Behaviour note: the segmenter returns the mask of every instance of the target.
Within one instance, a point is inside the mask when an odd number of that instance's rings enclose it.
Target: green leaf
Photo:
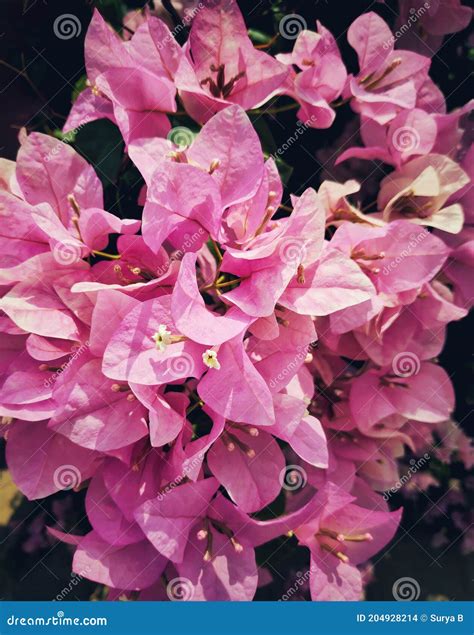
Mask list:
[[[260,139],[264,153],[270,155],[277,151],[277,147],[270,128],[264,117],[250,112],[249,115],[251,121]]]
[[[88,123],[77,130],[74,146],[80,153],[95,169],[104,187],[111,185],[115,185],[118,175],[122,159],[124,148],[123,140],[119,130],[112,122],[103,119]]]
[[[248,29],[248,34],[253,43],[258,44],[267,44],[271,39],[271,37],[267,34],[261,31],[254,29]]]
[[[259,136],[264,154],[267,159],[271,155],[276,163],[279,173],[284,184],[286,186],[293,172],[293,168],[280,157],[277,153],[278,148],[270,128],[265,118],[260,115],[250,112],[248,114],[256,131]]]
[[[127,10],[127,8],[121,0],[95,0],[94,3],[95,7],[99,10],[102,16],[118,30],[120,30],[123,18]]]
[[[293,173],[294,168],[287,163],[279,156],[274,156],[275,161],[281,178],[284,185],[287,185]]]
[[[74,144],[76,137],[76,130],[72,130],[67,132],[63,132],[63,131],[59,129],[56,129],[52,131],[52,135],[56,138],[66,143],[70,144]]]
[[[87,76],[84,74],[75,82],[73,90],[71,100],[72,98],[72,102],[75,102],[81,92],[86,88]]]

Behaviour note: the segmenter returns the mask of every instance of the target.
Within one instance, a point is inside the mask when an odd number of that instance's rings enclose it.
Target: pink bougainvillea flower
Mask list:
[[[148,200],[154,203],[156,183],[161,184],[164,175],[175,169],[170,163],[187,164],[186,173],[195,175],[194,187],[201,177],[203,186],[207,183],[215,185],[220,193],[220,201],[223,208],[250,200],[257,192],[265,176],[262,152],[260,141],[245,111],[239,106],[228,106],[209,120],[194,139],[189,136],[190,130],[185,135],[185,143],[180,147],[179,127],[171,136],[171,140],[157,139],[141,139],[130,145],[130,156],[142,173],[148,186]],[[144,222],[144,236],[148,240],[148,222],[152,222],[155,217],[155,207],[150,203],[150,215]],[[272,184],[278,177],[273,170]],[[202,241],[195,244],[195,250],[200,247]],[[160,189],[157,194],[160,201]]]
[[[393,221],[384,227],[368,227],[346,223],[338,229],[331,243],[331,248],[340,250],[357,263],[364,273],[368,276],[379,292],[390,293],[397,293],[420,287],[431,279],[439,271],[450,251],[443,242],[423,228],[415,229],[409,221]],[[411,265],[416,261],[416,267]]]
[[[278,494],[281,488],[280,475],[285,467],[285,459],[277,443],[270,434],[251,427],[229,424],[221,436],[212,446],[207,455],[207,462],[213,474],[225,488],[231,498],[238,506],[243,511],[248,513],[258,511],[270,503]]]
[[[47,364],[43,366],[24,351],[19,356],[17,348],[20,338],[12,336],[13,340],[5,341],[5,349],[1,352],[5,364],[4,375],[0,391],[0,416],[12,417],[29,421],[41,421],[53,416],[55,409],[55,404],[52,398],[54,379],[54,366],[50,369]]]
[[[200,377],[206,367],[201,359],[206,347],[180,335],[171,315],[171,296],[167,295],[154,300],[148,300],[135,306],[120,323],[112,335],[104,353],[103,364],[103,371],[106,376],[112,379],[146,385],[157,385],[172,382],[192,376]]]
[[[382,126],[373,120],[366,120],[361,123],[361,137],[367,147],[355,147],[344,151],[338,158],[336,164],[351,157],[373,160],[377,159],[399,168],[414,156],[427,154],[431,152],[436,141],[438,131],[436,118],[420,109],[415,108],[411,110],[405,110],[400,113],[386,126]]]
[[[32,133],[23,139],[18,155],[16,169],[16,177],[21,196],[29,205],[19,201],[15,202],[13,210],[21,215],[30,211],[32,221],[38,226],[32,233],[28,230],[27,239],[47,242],[59,264],[70,264],[88,255],[91,251],[104,249],[108,242],[108,235],[112,233],[134,233],[140,228],[140,221],[122,220],[103,210],[103,194],[101,184],[93,168],[67,144],[47,135],[36,133]],[[16,216],[19,221],[24,216]]]
[[[469,25],[472,15],[472,8],[462,5],[460,0],[438,0],[428,3],[423,0],[399,0],[399,16],[397,22],[397,32],[399,33],[402,47],[431,57],[438,51],[446,34],[459,32]],[[409,24],[410,28],[399,28],[404,24]]]
[[[131,385],[133,393],[148,410],[149,414],[149,418],[148,422],[149,428],[150,442],[153,447],[161,447],[175,440],[186,424],[186,410],[189,404],[189,399],[181,393],[164,393],[163,387],[149,386],[143,386],[136,384]]]
[[[182,560],[174,565],[180,576],[186,580],[187,594],[192,601],[222,601],[226,600],[247,601],[253,598],[258,584],[258,570],[255,558],[254,547],[285,533],[290,530],[297,518],[297,514],[288,514],[271,522],[254,520],[222,496],[218,494],[194,519],[194,524],[188,529],[192,515],[182,513],[185,506],[181,506],[179,522],[184,522],[185,532],[188,536]],[[153,518],[153,512],[164,508],[164,497],[161,502],[151,501],[146,511],[150,514],[148,520],[152,533],[155,523],[160,533],[155,535],[162,545],[171,530],[158,518]],[[169,503],[170,507],[174,508],[178,500],[187,500],[191,491],[188,486],[184,485],[177,489],[188,488],[174,497],[174,501]],[[172,531],[171,536],[171,544],[185,542]],[[199,486],[209,488],[207,481],[216,479],[207,479]],[[195,497],[190,499],[195,508]]]
[[[33,214],[34,207],[7,191],[0,190],[0,208],[1,228],[0,243],[1,249],[0,264],[2,269],[12,268],[39,254],[49,251],[48,237],[45,233],[35,222]]]
[[[450,233],[458,233],[463,225],[463,209],[459,203],[449,204],[449,198],[464,187],[469,182],[469,178],[457,163],[445,156],[434,154],[430,154],[407,162],[403,167],[389,175],[382,182],[378,200],[379,209],[383,210],[383,220],[390,220],[401,218],[409,219],[413,223],[437,228]]]
[[[340,96],[344,88],[347,77],[346,69],[341,59],[340,53],[335,39],[329,31],[317,21],[317,33],[303,29],[298,36],[291,54],[281,54],[277,56],[278,60],[295,68],[300,72],[292,71],[291,79],[286,82],[292,87],[285,92],[299,102],[301,107],[297,114],[299,119],[307,125],[316,128],[327,128],[331,126],[335,118],[336,114],[330,104]]]
[[[276,419],[276,423],[267,430],[279,438],[289,443],[298,456],[311,465],[324,469],[328,467],[328,449],[324,431],[318,419],[308,414],[305,401],[285,393],[279,393],[274,396],[274,404]]]
[[[338,157],[336,164],[353,157],[370,160],[379,160],[399,168],[414,157],[431,153],[443,154],[452,159],[456,159],[463,135],[463,129],[461,121],[472,108],[472,103],[470,102],[464,106],[446,115],[441,108],[435,108],[431,112],[424,104],[424,109],[418,108],[402,111],[391,121],[383,126],[370,119],[362,118],[360,134],[365,147],[355,147],[347,149]],[[468,172],[468,165],[464,169]]]
[[[231,103],[237,104],[246,110],[258,107],[280,91],[288,75],[288,69],[269,54],[255,49],[247,33],[247,29],[236,0],[203,0],[203,7],[195,14],[190,33],[189,42],[186,47],[186,57],[182,60],[176,75],[175,80],[181,98],[189,115],[200,123],[205,123],[211,116]]]
[[[197,286],[196,271],[196,255],[189,253],[183,257],[176,284],[173,291],[171,305],[171,312],[175,323],[180,333],[199,343],[212,346],[218,345],[242,333],[253,320],[238,308],[232,308],[223,316],[216,315],[207,308]]]
[[[100,359],[91,359],[85,354],[68,366],[55,383],[53,397],[57,404],[56,411],[49,424],[52,429],[64,435],[77,445],[100,451],[108,451],[127,446],[148,434],[148,427],[146,423],[146,410],[136,399],[128,385],[114,383],[103,376]]]
[[[135,521],[125,517],[122,511],[115,501],[111,493],[106,484],[105,475],[110,459],[105,459],[101,466],[92,479],[86,495],[86,509],[88,517],[93,529],[99,536],[103,540],[111,544],[118,546],[124,546],[130,544],[137,543],[144,540],[144,535],[140,528]]]
[[[319,316],[329,314],[351,306],[357,305],[369,299],[375,294],[375,289],[371,282],[354,261],[337,251],[326,248],[321,258],[315,263],[305,269],[304,280],[295,278],[290,283],[279,300],[280,304],[300,314]]]
[[[221,362],[218,353],[221,345],[244,331],[250,320],[236,307],[223,316],[215,315],[207,309],[197,287],[194,254],[186,254],[183,259],[175,288],[172,295],[140,303],[127,315],[113,335],[104,354],[104,372],[110,378],[148,385],[160,384],[192,376],[199,378],[207,367],[211,376],[221,369]]]
[[[85,47],[86,68],[89,86],[78,97],[64,127],[65,131],[75,130],[89,121],[106,117],[118,125],[127,144],[134,138],[157,136],[166,136],[171,126],[164,112],[176,112],[176,89],[173,81],[182,53],[167,26],[159,19],[150,17],[141,24],[129,42],[125,43],[102,18],[99,11],[95,10],[86,36]]]
[[[125,317],[132,309],[140,304],[139,300],[113,289],[108,290],[102,290],[96,294],[95,303],[91,319],[91,329],[89,337],[89,345],[91,353],[98,357],[102,357],[105,350],[114,332],[120,325],[122,321]]]
[[[401,359],[395,358],[392,367],[368,372],[354,379],[351,386],[350,402],[352,415],[358,426],[365,430],[375,425],[384,418],[394,414],[399,414],[408,419],[430,422],[434,423],[440,421],[446,420],[454,405],[454,392],[446,372],[438,366],[429,362],[422,362],[412,363],[408,371],[404,370]]]
[[[93,531],[80,539],[75,552],[73,562],[73,570],[77,575],[85,576],[99,583],[116,588],[128,590],[139,590],[147,587],[154,583],[161,575],[167,563],[166,559],[161,556],[148,541],[144,540],[136,543],[125,545],[110,543],[102,539],[97,532]]]
[[[223,111],[214,116],[202,129],[185,153],[189,162],[209,171],[217,183],[221,194],[222,203],[225,207],[245,201],[256,193],[264,176],[264,165],[260,140],[243,108],[238,105],[226,107]]]
[[[338,226],[346,221],[354,223],[362,223],[374,226],[383,226],[384,222],[379,219],[373,214],[365,214],[356,206],[349,201],[349,196],[360,192],[361,188],[360,184],[355,179],[351,179],[343,183],[327,180],[323,181],[317,193],[326,213],[326,225]]]
[[[108,458],[104,460],[102,474],[105,486],[112,500],[122,513],[124,518],[129,522],[135,521],[134,514],[135,510],[145,501],[156,496],[162,487],[168,483],[170,479],[166,476],[167,465],[163,458],[162,450],[150,447],[146,440],[142,440],[133,446],[130,455],[126,458]]]
[[[250,315],[263,317],[271,314],[278,300],[293,277],[297,276],[301,277],[305,267],[316,260],[321,251],[323,243],[324,214],[317,196],[314,190],[308,188],[298,200],[290,217],[276,223],[274,229],[265,230],[267,226],[262,226],[262,231],[248,245],[246,250],[228,249],[224,255],[221,270],[240,277],[241,281],[237,288],[225,294],[225,298]]]
[[[121,235],[117,242],[117,249],[119,257],[112,260],[101,260],[92,266],[90,274],[93,279],[89,281],[79,282],[73,286],[72,291],[78,293],[105,290],[121,290],[127,293],[144,299],[146,294],[153,293],[157,295],[168,293],[175,282],[179,266],[179,254],[175,257],[171,256],[161,247],[156,254],[145,244],[142,236],[134,235]]]
[[[281,203],[283,188],[276,164],[272,157],[265,162],[263,177],[255,194],[242,202],[229,206],[223,216],[223,229],[220,238],[229,246],[245,245],[246,243],[251,242],[259,230],[276,210]]]
[[[258,332],[252,324],[251,330],[255,333],[255,337],[251,338],[247,341],[247,349],[256,369],[264,379],[271,393],[275,395],[288,385],[304,364],[308,356],[309,345],[317,341],[317,336],[312,318],[308,316],[300,315],[282,307],[278,306],[272,316],[261,319]]]
[[[95,471],[95,465],[100,459],[100,454],[89,449],[83,448],[73,443],[63,436],[49,429],[46,421],[16,421],[8,429],[8,436],[7,459],[9,468],[15,481],[29,499],[36,499],[43,498],[61,490],[79,486],[82,482],[87,480]]]
[[[265,381],[252,362],[244,349],[241,335],[221,345],[218,354],[220,367],[219,372],[208,372],[201,380],[198,388],[199,394],[203,401],[211,407],[215,412],[232,421],[246,423],[253,425],[270,425],[274,423],[275,417],[271,393]]]
[[[183,418],[181,429],[172,446],[171,452],[167,456],[168,461],[167,466],[169,472],[174,474],[183,475],[191,481],[197,481],[201,475],[201,470],[205,461],[206,453],[215,441],[219,438],[225,427],[225,419],[216,413],[206,405],[202,405],[202,411],[208,420],[212,422],[212,426],[208,433],[200,435],[196,435],[188,419]],[[167,434],[170,428],[170,423],[177,422],[173,414],[172,422],[168,419],[165,425],[160,423],[161,433]],[[167,393],[166,397],[168,401],[172,402],[170,393]],[[193,408],[197,408],[196,403]],[[181,476],[178,480],[181,482]],[[175,404],[172,405],[176,408]]]
[[[400,521],[401,511],[391,513],[358,505],[356,499],[331,483],[315,497],[326,497],[327,501],[321,512],[315,504],[316,513],[305,522],[295,529],[295,534],[300,542],[309,548],[311,553],[311,564],[310,589],[312,599],[322,601],[359,601],[362,594],[362,577],[357,565],[365,561],[382,548],[393,538]]]
[[[211,478],[192,483],[185,483],[158,497],[144,502],[135,512],[135,517],[148,539],[161,555],[177,563],[182,562],[191,529],[198,519],[204,515],[218,487],[217,479]]]
[[[135,32],[118,36],[95,11],[86,39],[87,87],[75,102],[66,130],[103,116],[117,124],[143,181],[132,183],[134,169],[124,163],[116,187],[139,193],[135,218],[143,204],[143,224],[105,212],[103,189],[94,169],[63,140],[21,130],[17,162],[0,160],[0,332],[0,435],[6,442],[7,463],[15,483],[30,500],[65,491],[48,508],[56,520],[49,535],[74,547],[73,572],[108,588],[108,600],[252,601],[260,585],[271,594],[279,581],[265,566],[274,567],[283,546],[288,557],[281,572],[296,577],[291,558],[298,544],[309,549],[306,580],[299,586],[298,599],[359,601],[370,576],[371,558],[388,544],[398,528],[401,512],[390,512],[385,492],[402,484],[409,450],[416,457],[444,440],[436,458],[472,465],[470,442],[451,422],[455,394],[448,375],[438,363],[449,323],[462,319],[473,302],[474,228],[472,177],[473,154],[468,119],[471,103],[447,114],[444,96],[428,76],[430,58],[399,47],[384,21],[371,11],[356,18],[347,36],[359,59],[359,72],[348,76],[334,37],[322,25],[301,31],[291,52],[272,57],[274,38],[254,48],[236,0],[189,1],[173,4],[188,28],[172,32],[147,9],[123,21]],[[319,192],[281,172],[281,151],[271,156],[265,125],[252,109],[281,94],[298,103],[271,106],[266,113],[285,123],[295,105],[307,127],[331,127],[336,113],[358,113],[332,141],[343,151],[334,167],[334,146],[317,155],[324,164]],[[415,15],[430,40],[463,27],[468,11],[453,0]],[[69,534],[71,504],[86,502],[87,535]],[[172,126],[165,113],[192,117],[204,127]],[[41,513],[24,548],[30,553],[41,542]],[[425,469],[415,484],[425,488],[436,482]],[[284,182],[301,194],[284,200]],[[290,147],[300,134],[290,132],[282,148]],[[277,538],[279,542],[255,554],[255,549]],[[401,0],[403,11],[422,6]],[[187,111],[176,113],[176,96]],[[366,161],[384,161],[382,170]]]
[[[312,599],[322,601],[359,601],[362,595],[362,577],[358,566],[384,547],[392,539],[398,528],[401,516],[401,510],[392,513],[385,511],[385,506],[381,497],[368,492],[367,487],[359,487],[358,499],[333,483],[329,481],[310,501],[298,510],[274,520],[264,522],[240,523],[240,529],[236,533],[236,538],[244,544],[248,540],[258,545],[284,533],[295,534],[301,544],[309,548],[311,556],[310,575],[310,590]]]
[[[147,199],[143,215],[143,234],[146,244],[156,253],[167,238],[173,243],[173,232],[181,230],[191,235],[195,233],[203,237],[194,244],[194,249],[198,249],[207,235],[217,238],[219,231],[223,208],[219,190],[217,184],[211,175],[205,173],[197,167],[189,164],[171,162],[166,167],[166,172],[159,169],[154,173],[152,186],[148,190]]]
[[[348,41],[357,52],[359,63],[359,74],[350,77],[344,94],[351,99],[352,108],[366,117],[374,120],[380,124],[384,124],[390,121],[403,109],[411,109],[416,106],[417,92],[427,80],[430,59],[409,51],[393,50],[394,38],[386,23],[374,11],[362,15],[353,22],[348,31]]]
[[[453,295],[447,287],[438,281],[434,281],[430,284],[424,285],[413,302],[394,307],[389,304],[369,323],[354,331],[354,336],[367,354],[377,365],[384,366],[390,363],[395,357],[409,352],[421,360],[427,360],[432,359],[440,353],[445,341],[445,328],[447,323],[461,319],[466,315],[467,310],[453,303]]]
[[[277,535],[285,533],[283,519],[277,529],[268,531],[264,522],[254,520],[241,511],[221,495],[217,495],[208,508],[206,515],[195,524],[190,533],[190,538],[182,562],[177,565],[177,571],[191,583],[193,601],[229,601],[247,601],[253,598],[258,584],[258,569],[255,557],[254,547]]]
[[[77,296],[70,291],[70,286],[87,276],[87,268],[86,263],[79,263],[71,268],[54,269],[55,259],[49,254],[44,254],[44,264],[50,267],[49,272],[37,277],[15,284],[1,300],[2,309],[16,325],[25,331],[42,336],[76,341],[85,341],[87,330],[83,321],[88,322],[93,305],[87,296]],[[69,274],[68,284],[65,284],[65,278]]]
[[[60,535],[57,538],[70,542],[72,538],[79,547],[76,552],[73,564],[74,569],[78,574],[82,563],[87,563],[85,575],[94,580],[108,584],[120,589],[139,589],[151,585],[156,578],[160,576],[167,563],[167,559],[160,554],[148,541],[134,515],[146,501],[155,498],[157,491],[172,492],[164,487],[163,455],[159,452],[149,451],[145,453],[142,447],[131,467],[115,459],[106,459],[93,478],[86,497],[86,507],[93,529],[92,533],[83,538]],[[123,569],[130,558],[134,561],[130,569]],[[98,551],[102,546],[102,554]]]

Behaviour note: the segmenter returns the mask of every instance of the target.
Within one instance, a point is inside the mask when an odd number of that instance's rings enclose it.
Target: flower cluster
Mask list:
[[[452,431],[453,390],[447,373],[435,361],[444,344],[447,323],[464,317],[472,301],[473,211],[468,173],[474,162],[462,127],[467,108],[447,115],[443,97],[428,75],[430,59],[416,52],[396,48],[389,28],[374,12],[359,16],[346,34],[359,59],[359,72],[348,74],[333,35],[322,25],[300,32],[292,52],[274,56],[253,46],[235,0],[204,0],[194,9],[188,43],[182,48],[162,20],[146,13],[135,24],[135,33],[122,40],[95,12],[86,39],[87,87],[74,103],[65,131],[105,116],[120,128],[129,156],[144,178],[142,220],[120,219],[104,209],[102,186],[93,168],[69,145],[42,133],[21,134],[17,162],[1,162],[0,184],[3,374],[0,395],[9,470],[21,490],[32,500],[63,490],[87,487],[86,510],[91,529],[85,536],[51,530],[56,537],[75,546],[73,572],[110,587],[111,598],[134,593],[143,599],[250,600],[267,579],[256,563],[254,548],[280,536],[308,548],[309,591],[313,600],[358,600],[363,596],[364,564],[394,537],[402,511],[389,511],[387,492],[400,481],[399,462],[407,447],[422,456],[435,434]],[[298,102],[298,117],[319,129],[331,126],[339,104],[349,104],[358,117],[363,146],[347,149],[337,160],[377,159],[389,166],[369,212],[352,201],[364,183],[326,181],[291,197],[291,206],[282,205],[284,188],[274,159],[266,157],[247,112],[282,94]],[[170,128],[178,103],[201,128],[196,135]],[[276,497],[284,498],[284,513],[271,512]]]

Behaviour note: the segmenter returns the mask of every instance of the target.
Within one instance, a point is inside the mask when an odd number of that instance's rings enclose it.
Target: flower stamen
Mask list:
[[[202,355],[203,362],[207,367],[212,369],[219,370],[221,367],[217,357],[217,352],[211,349],[207,349]]]

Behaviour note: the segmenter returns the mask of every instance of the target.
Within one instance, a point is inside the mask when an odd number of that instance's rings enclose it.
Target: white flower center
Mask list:
[[[217,358],[217,352],[211,349],[207,349],[202,355],[202,358],[204,363],[207,367],[219,370],[221,366]]]
[[[172,335],[171,333],[164,324],[160,324],[157,332],[155,332],[151,339],[155,342],[156,348],[161,352],[165,352],[166,346],[172,343]]]

